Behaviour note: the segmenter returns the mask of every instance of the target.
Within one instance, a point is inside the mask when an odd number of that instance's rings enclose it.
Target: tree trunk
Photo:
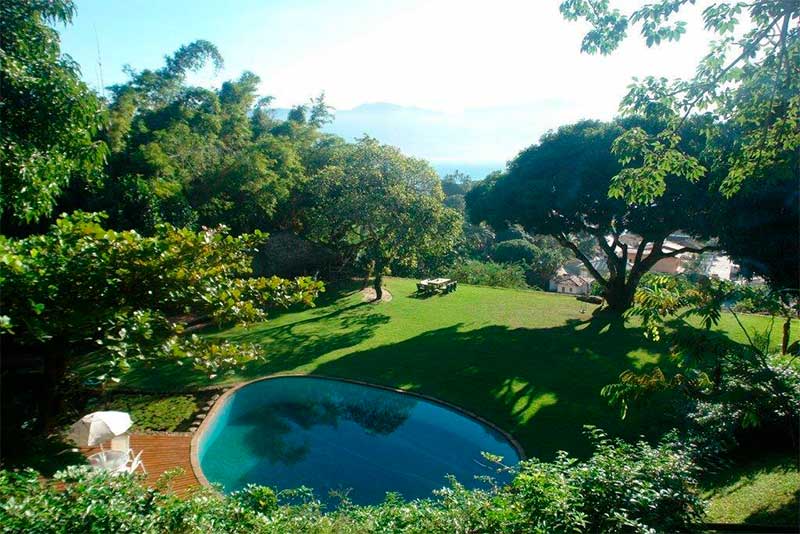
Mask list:
[[[606,301],[608,309],[616,314],[621,315],[625,312],[632,306],[635,289],[635,285],[628,284],[622,283],[609,283],[606,287],[603,295]]]
[[[634,297],[640,281],[642,277],[650,268],[642,263],[637,263],[631,269],[626,278],[624,269],[614,277],[610,278],[604,290],[604,294],[609,310],[620,316],[626,312],[633,304]]]
[[[375,260],[368,262],[367,268],[363,282],[362,289],[368,288],[369,283],[370,278],[371,280],[375,265]]]
[[[375,275],[373,285],[375,291],[376,295],[375,301],[380,301],[383,295],[382,288],[382,282],[383,278],[382,269],[375,270]]]
[[[39,400],[39,414],[43,431],[48,432],[54,428],[57,416],[60,411],[62,398],[59,389],[66,372],[66,362],[65,349],[66,345],[56,340],[52,340],[44,350],[44,366],[43,389],[38,396]]]
[[[791,325],[792,317],[787,317],[785,323],[784,321],[782,336],[781,350],[784,355],[788,353],[789,344],[790,338]]]

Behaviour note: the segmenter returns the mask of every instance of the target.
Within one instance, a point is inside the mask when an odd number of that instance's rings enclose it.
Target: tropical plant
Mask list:
[[[97,379],[103,381],[117,377],[135,362],[145,363],[161,357],[175,358],[213,374],[239,365],[261,354],[253,347],[233,347],[182,334],[181,315],[221,323],[263,321],[267,308],[302,303],[310,305],[323,286],[310,279],[250,278],[252,249],[266,237],[259,233],[232,238],[224,227],[196,232],[164,225],[156,226],[154,235],[146,238],[133,231],[118,232],[102,228],[103,216],[78,212],[59,218],[48,233],[20,239],[0,238],[0,289],[3,295],[2,328],[8,349],[33,357],[42,356],[47,380],[43,399],[51,400],[73,357],[93,350],[103,363]]]
[[[223,60],[214,45],[205,41],[196,41],[181,48],[168,58],[165,67],[155,71],[131,72],[127,83],[112,87],[113,98],[109,106],[111,122],[107,137],[112,150],[108,168],[109,177],[94,203],[86,207],[107,211],[115,217],[110,221],[115,228],[151,230],[154,223],[165,221],[178,225],[227,225],[235,235],[279,226],[286,205],[304,182],[306,176],[297,141],[289,136],[274,134],[278,123],[268,118],[268,100],[257,95],[260,78],[247,71],[236,80],[225,81],[217,91],[184,85],[186,74],[210,61],[219,69]],[[142,198],[146,199],[148,220],[139,215]],[[316,126],[303,126],[302,131],[315,131]],[[138,194],[132,195],[126,191],[134,185]],[[320,113],[325,101],[320,101],[315,109]]]
[[[674,277],[654,276],[636,294],[635,305],[626,315],[641,317],[648,338],[660,339],[670,327],[669,337],[673,347],[671,355],[676,364],[674,372],[668,372],[659,367],[646,371],[625,371],[620,376],[620,382],[603,387],[602,393],[611,403],[621,406],[623,418],[630,403],[664,390],[678,391],[689,401],[690,413],[701,431],[712,429],[716,440],[720,440],[723,427],[726,439],[733,441],[744,430],[760,427],[764,429],[777,428],[793,443],[797,443],[796,421],[800,414],[800,370],[794,361],[800,353],[797,342],[787,348],[788,355],[774,355],[769,333],[750,332],[744,326],[731,304],[740,298],[773,300],[774,311],[782,305],[776,295],[766,296],[748,288],[710,279],[688,288]],[[747,340],[746,344],[736,344],[711,329],[721,318],[723,306],[727,307]],[[691,321],[700,321],[702,328],[695,328]]]

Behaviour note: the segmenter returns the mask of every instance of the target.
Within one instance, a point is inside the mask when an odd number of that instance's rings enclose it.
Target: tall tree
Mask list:
[[[292,209],[283,209],[307,178],[300,153],[317,138],[317,127],[304,121],[282,131],[268,113],[269,98],[258,98],[260,79],[253,73],[245,72],[237,79],[224,82],[219,90],[185,86],[185,74],[211,61],[217,68],[223,62],[216,48],[206,41],[197,41],[183,47],[167,58],[165,67],[154,71],[131,72],[130,82],[112,88],[114,96],[111,105],[111,127],[108,135],[113,151],[108,170],[110,176],[98,201],[88,207],[110,212],[114,227],[149,231],[160,221],[189,227],[226,225],[236,234],[284,226],[286,218],[294,217]],[[324,99],[316,100],[316,121],[323,121]]]
[[[461,219],[457,212],[443,205],[443,194],[438,176],[426,161],[405,156],[396,148],[380,144],[374,139],[365,136],[355,144],[341,146],[339,152],[311,183],[316,201],[309,213],[308,231],[311,238],[336,250],[345,258],[358,259],[374,274],[373,284],[378,300],[382,295],[382,279],[393,264],[413,266],[422,254],[442,253],[451,249],[460,232]]]
[[[662,247],[669,235],[680,229],[703,235],[708,218],[708,187],[706,183],[692,183],[673,176],[666,177],[671,187],[664,195],[646,204],[628,204],[623,200],[607,196],[609,184],[621,167],[610,150],[613,142],[630,123],[604,123],[596,121],[583,121],[545,134],[537,145],[529,147],[510,163],[506,174],[493,176],[467,194],[468,211],[473,222],[488,221],[496,230],[518,222],[529,234],[549,234],[577,257],[602,288],[609,308],[620,314],[631,306],[635,290],[642,276],[660,260],[687,252],[703,252],[703,248],[685,247],[667,252]],[[604,276],[579,244],[582,235],[591,235],[603,254],[608,273]],[[628,232],[642,237],[640,243],[633,249],[623,237]],[[687,151],[696,151],[700,147],[684,146]],[[633,260],[629,260],[629,248],[633,253]],[[647,127],[639,120],[638,125]]]
[[[710,43],[708,52],[699,63],[693,78],[670,80],[653,76],[635,81],[620,107],[626,114],[644,114],[664,122],[664,127],[651,133],[635,127],[624,132],[613,147],[625,166],[611,180],[610,195],[638,202],[646,202],[664,193],[666,175],[679,175],[694,181],[707,171],[724,169],[725,175],[719,186],[728,197],[736,192],[746,179],[764,175],[764,170],[789,161],[800,147],[800,2],[789,0],[761,0],[750,2],[734,0],[700,1],[705,29],[719,37]],[[626,14],[614,8],[608,0],[564,0],[560,7],[566,19],[585,19],[592,27],[583,40],[583,52],[609,54],[625,39],[630,28],[638,26],[648,46],[679,39],[686,29],[686,22],[680,19],[687,6],[697,3],[693,0],[656,0]],[[704,162],[680,149],[689,116],[697,112],[713,114],[716,124],[733,125],[741,130],[735,142],[724,150],[715,150],[715,157]],[[707,133],[712,150],[718,139],[717,128],[710,128]],[[795,172],[800,175],[796,160]]]
[[[0,207],[5,229],[9,224],[30,223],[51,214],[60,194],[77,175],[92,180],[100,176],[107,147],[94,137],[104,120],[102,104],[93,92],[81,81],[78,65],[69,57],[61,54],[58,33],[47,24],[69,24],[75,13],[73,2],[66,0],[3,0],[0,4],[0,125]]]

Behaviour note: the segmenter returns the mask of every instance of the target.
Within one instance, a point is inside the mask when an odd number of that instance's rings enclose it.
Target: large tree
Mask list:
[[[133,231],[118,232],[101,227],[103,216],[78,212],[60,217],[47,233],[14,240],[0,236],[0,291],[3,295],[3,313],[0,317],[0,331],[4,354],[41,360],[44,372],[42,415],[50,415],[65,375],[76,359],[92,351],[96,357],[97,380],[103,381],[121,376],[133,363],[146,364],[159,359],[186,361],[213,374],[226,367],[231,368],[260,355],[258,351],[228,343],[209,342],[182,335],[181,317],[190,316],[220,323],[263,321],[267,308],[303,302],[311,305],[322,284],[305,278],[291,280],[251,277],[252,250],[267,236],[258,234],[230,237],[225,227],[194,232],[160,224],[152,237],[144,237]]]
[[[123,167],[119,173],[103,177],[103,144],[94,138],[101,107],[98,99],[79,80],[76,65],[59,53],[58,36],[45,22],[69,22],[75,10],[69,1],[0,2],[2,100],[0,104],[0,164],[2,168],[2,216],[28,237],[16,238],[0,235],[0,291],[3,301],[0,327],[3,355],[42,362],[42,414],[49,415],[72,362],[92,351],[97,357],[98,379],[118,378],[135,361],[146,363],[162,357],[188,361],[212,374],[261,354],[257,349],[183,335],[181,317],[191,316],[224,323],[262,320],[269,306],[312,301],[322,285],[310,279],[289,280],[251,277],[251,252],[264,236],[258,233],[232,237],[224,226],[197,232],[157,223],[160,217],[153,216],[148,234],[105,229],[105,215],[77,212],[62,216],[47,230],[37,234],[38,226],[20,226],[50,214],[68,184],[77,199],[87,196],[81,186],[119,178],[117,191],[130,192],[129,198],[108,196],[112,209],[131,199],[146,207],[152,192],[160,188],[167,193],[184,185],[177,176],[202,177],[209,161],[218,163],[221,148],[235,149],[250,142],[249,122],[250,95],[258,81],[251,75],[225,85],[219,92],[183,87],[183,74],[209,58],[218,58],[212,45],[201,41],[180,49],[161,71],[139,73],[127,87],[116,92],[110,129],[103,135],[112,148],[111,169]],[[267,164],[254,155],[249,162],[259,172]],[[212,133],[226,143],[208,142]],[[280,157],[263,150],[263,159]],[[140,173],[123,166],[140,164]]]
[[[101,173],[106,149],[103,143],[95,139],[95,134],[104,121],[103,105],[93,92],[81,81],[78,65],[69,57],[61,54],[58,33],[47,24],[69,23],[76,12],[70,0],[3,0],[0,4],[0,212],[5,228],[22,223],[30,223],[51,214],[60,194],[77,175],[91,181]]]
[[[704,227],[708,219],[708,187],[705,182],[694,183],[671,176],[665,177],[671,186],[661,197],[644,204],[632,204],[608,196],[609,183],[620,170],[620,164],[611,152],[613,142],[630,123],[583,121],[544,135],[539,143],[528,148],[510,163],[505,174],[492,177],[466,194],[468,210],[473,222],[486,221],[497,229],[516,223],[521,224],[529,233],[550,235],[577,257],[602,288],[608,307],[620,314],[629,308],[641,277],[660,260],[687,252],[702,252],[705,248],[682,247],[676,250],[664,250],[663,245],[668,236],[677,230],[691,231],[699,235],[706,233]],[[580,235],[591,235],[604,256],[608,274],[604,274],[580,245]],[[633,250],[633,260],[629,262],[629,241],[622,237],[628,232],[641,237],[639,244]],[[685,150],[696,153],[700,147],[692,146],[687,137]]]
[[[315,149],[322,136],[318,128],[331,118],[331,112],[322,95],[311,102],[308,120],[305,111],[298,111],[291,120],[280,121],[273,118],[269,109],[270,97],[259,97],[260,78],[246,71],[237,79],[225,81],[218,90],[190,86],[185,83],[187,73],[208,63],[220,67],[222,60],[214,44],[200,40],[181,47],[165,61],[165,66],[157,70],[129,71],[130,80],[111,88],[110,125],[105,137],[111,149],[107,178],[93,202],[79,207],[110,212],[110,224],[118,228],[134,228],[149,231],[160,221],[190,227],[226,225],[236,234],[268,229],[296,227],[298,218],[295,205],[306,177],[305,160],[313,162]]]
[[[444,196],[438,176],[427,162],[403,155],[398,149],[378,143],[375,139],[364,137],[354,144],[340,146],[338,152],[311,182],[311,194],[316,198],[309,212],[308,231],[311,238],[338,251],[343,259],[360,260],[368,272],[374,273],[374,286],[378,300],[382,295],[382,279],[392,265],[413,266],[422,255],[446,252],[452,248],[459,234],[461,218],[457,212],[443,205]]]
[[[648,46],[679,39],[686,29],[685,12],[689,5],[700,4],[705,30],[716,34],[707,53],[700,61],[692,78],[671,80],[654,76],[634,81],[621,106],[622,113],[645,114],[665,123],[659,130],[648,132],[636,127],[626,130],[614,147],[625,166],[612,178],[610,194],[638,202],[645,202],[664,193],[666,174],[676,174],[695,180],[708,171],[725,173],[719,187],[727,195],[734,194],[745,180],[765,175],[765,170],[788,162],[800,148],[800,3],[795,0],[760,0],[749,2],[734,0],[656,0],[626,13],[617,9],[607,0],[564,0],[560,9],[567,19],[584,19],[592,27],[583,40],[583,52],[609,54],[627,37],[629,29],[638,27]],[[698,111],[713,114],[716,124],[732,125],[740,130],[732,146],[723,141],[724,150],[716,150],[716,157],[704,161],[681,149],[681,137],[685,135],[688,118]],[[714,147],[720,139],[717,127],[707,131],[710,146]],[[795,172],[800,173],[795,156]]]
[[[797,295],[800,290],[800,186],[798,175],[794,171],[796,163],[774,165],[764,170],[764,174],[744,183],[739,193],[725,202],[719,202],[714,207],[714,226],[719,238],[719,243],[729,256],[740,265],[745,275],[761,276],[778,292]]]

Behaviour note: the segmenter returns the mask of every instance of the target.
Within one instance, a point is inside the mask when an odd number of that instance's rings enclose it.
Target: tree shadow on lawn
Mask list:
[[[263,360],[249,364],[235,373],[236,379],[245,380],[292,369],[308,363],[323,355],[336,350],[357,345],[373,336],[377,328],[389,321],[389,317],[376,311],[368,302],[357,302],[341,308],[320,307],[312,311],[312,316],[298,321],[282,324],[271,321],[234,331],[222,331],[218,334],[230,341],[240,343],[253,343],[263,348],[265,356]],[[125,385],[147,389],[169,391],[195,388],[214,384],[206,374],[187,367],[161,362],[157,368],[143,367],[133,369],[125,377]],[[342,295],[330,299],[334,304]]]
[[[756,448],[746,448],[737,452],[732,458],[728,458],[729,463],[719,472],[707,474],[701,482],[701,488],[708,492],[707,498],[726,498],[740,491],[746,491],[750,485],[756,484],[762,475],[773,473],[797,473],[799,468],[796,450],[784,449],[769,450],[770,444],[763,444]],[[781,504],[767,503],[752,511],[742,522],[746,524],[783,526],[797,525],[800,518],[800,489],[793,492],[793,496]],[[768,497],[762,497],[765,502]]]
[[[792,498],[780,506],[772,508],[767,507],[763,507],[753,512],[744,519],[744,524],[759,525],[793,526],[796,533],[800,528],[800,488],[794,492]]]
[[[657,436],[666,429],[665,411],[636,410],[621,422],[618,410],[609,406],[599,393],[602,387],[617,380],[622,371],[635,367],[646,369],[655,364],[643,362],[628,354],[641,349],[656,352],[663,347],[647,341],[639,328],[619,329],[595,320],[585,322],[573,321],[564,326],[536,329],[489,326],[473,330],[463,330],[461,324],[428,332],[402,342],[353,353],[321,364],[313,372],[325,375],[355,378],[379,384],[401,387],[437,397],[467,409],[490,420],[511,433],[522,443],[527,455],[549,460],[560,448],[583,457],[592,451],[584,435],[583,426],[589,424],[603,428],[615,435],[634,438],[640,435]]]

